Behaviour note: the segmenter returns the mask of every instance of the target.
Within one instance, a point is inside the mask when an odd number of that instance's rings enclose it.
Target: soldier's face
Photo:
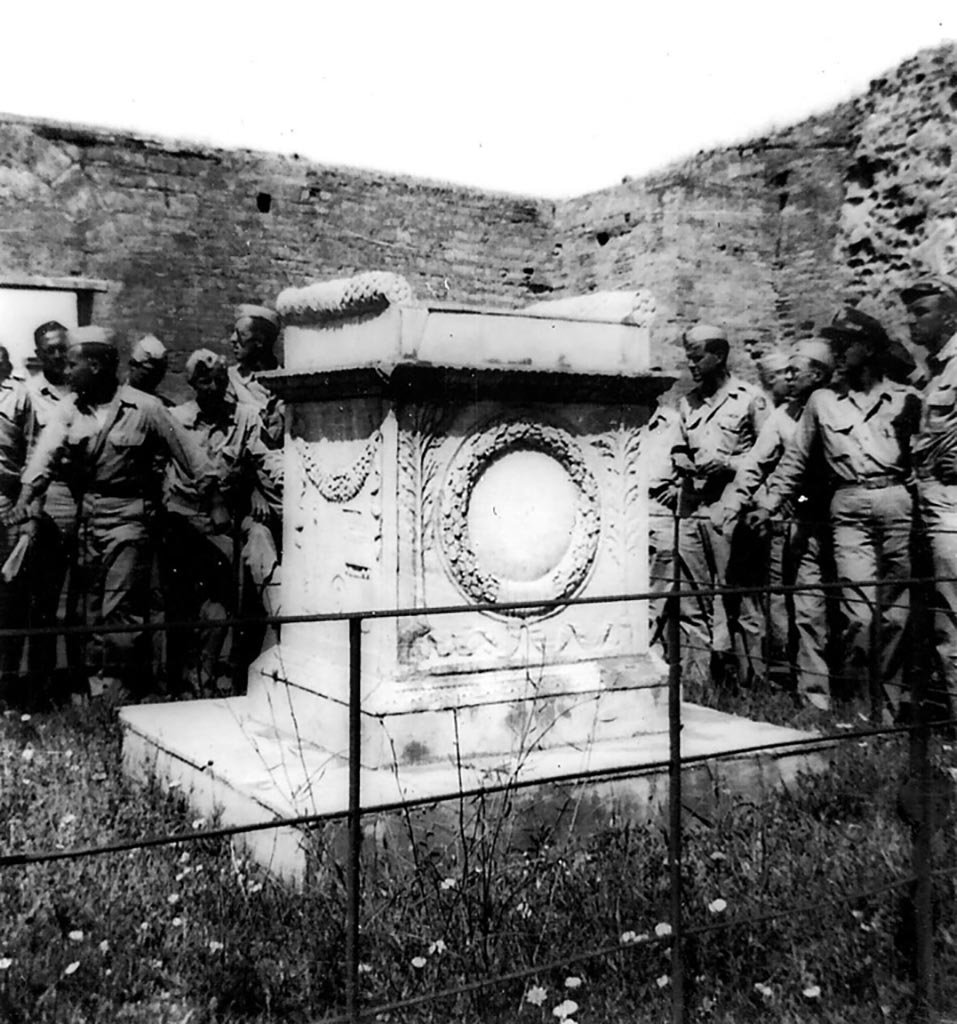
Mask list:
[[[725,359],[707,349],[705,342],[686,342],[684,347],[691,377],[696,382],[712,380],[722,373],[725,367]]]
[[[66,332],[58,331],[52,331],[42,336],[37,348],[37,355],[43,372],[49,382],[53,384],[63,384],[65,381],[68,362],[67,355],[67,337]]]
[[[75,347],[68,350],[67,361],[66,381],[74,392],[80,397],[84,397],[96,390],[103,374],[101,364],[96,360],[83,353],[81,349]]]
[[[809,358],[801,356],[792,356],[787,369],[787,380],[791,396],[799,400],[803,400],[817,387],[819,375]]]
[[[917,299],[907,307],[910,336],[914,344],[936,351],[947,341],[953,332],[957,314],[952,304],[942,295],[928,295]]]
[[[164,360],[149,360],[140,361],[131,360],[129,366],[129,380],[131,385],[145,392],[152,394],[163,380],[167,368]]]
[[[225,398],[228,384],[228,377],[224,368],[216,367],[206,372],[196,374],[191,383],[195,393],[197,404],[204,409],[212,409],[222,404]]]
[[[250,360],[258,353],[261,343],[252,318],[248,317],[243,317],[236,321],[230,340],[232,346],[235,359],[241,364]]]

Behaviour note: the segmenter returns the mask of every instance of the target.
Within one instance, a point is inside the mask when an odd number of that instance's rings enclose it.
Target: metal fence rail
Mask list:
[[[589,949],[569,957],[405,999],[371,1004],[362,1001],[359,975],[362,821],[364,817],[561,783],[579,783],[630,777],[653,770],[668,772],[668,859],[671,935],[649,940],[671,948],[671,1018],[674,1024],[686,1024],[688,1014],[684,951],[690,937],[752,926],[781,916],[814,913],[821,901],[792,905],[704,926],[687,926],[683,904],[683,771],[705,761],[779,750],[818,750],[875,736],[908,736],[911,777],[917,781],[918,813],[914,828],[910,874],[834,897],[835,903],[863,900],[906,887],[913,887],[916,914],[915,1011],[918,1020],[931,1022],[935,1011],[934,926],[931,895],[933,879],[957,873],[951,866],[934,869],[932,840],[937,824],[932,797],[932,732],[955,727],[957,721],[930,719],[932,689],[927,671],[913,673],[915,718],[906,724],[853,729],[833,735],[744,746],[716,754],[687,755],[682,752],[682,641],[679,605],[682,598],[793,594],[806,590],[836,591],[847,585],[841,581],[755,587],[700,587],[684,585],[676,556],[667,595],[658,590],[555,601],[537,601],[365,610],[343,613],[233,618],[213,623],[191,621],[153,622],[123,627],[57,626],[40,629],[0,629],[0,637],[46,637],[58,635],[179,630],[244,626],[252,622],[278,625],[314,622],[347,622],[349,642],[349,746],[348,807],[340,811],[271,819],[256,823],[137,838],[63,850],[28,850],[0,855],[0,868],[14,868],[232,836],[264,830],[345,820],[347,828],[346,877],[347,903],[346,942],[344,953],[346,1013],[323,1018],[328,1024],[364,1019],[480,991],[490,985],[525,980],[541,973],[594,959],[626,956],[630,948],[618,944]],[[362,626],[366,620],[621,603],[642,604],[665,597],[668,603],[668,758],[660,760],[468,787],[444,794],[366,805],[362,801],[359,751],[362,727]],[[911,613],[926,626],[928,610],[924,596],[936,580],[915,576],[902,581],[912,592]],[[879,590],[885,580],[871,580],[854,586]],[[677,555],[677,519],[673,541]]]

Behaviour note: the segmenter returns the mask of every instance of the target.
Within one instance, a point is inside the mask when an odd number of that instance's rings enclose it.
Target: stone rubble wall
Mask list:
[[[669,370],[681,367],[680,331],[699,318],[728,326],[733,343],[753,334],[785,344],[827,322],[843,299],[853,299],[883,318],[895,335],[907,340],[896,288],[926,264],[957,272],[957,140],[957,44],[922,52],[872,83],[866,94],[798,124],[739,144],[704,152],[651,175],[579,197],[559,201],[500,194],[386,174],[322,166],[291,156],[220,150],[115,132],[0,117],[0,275],[100,278],[110,283],[109,293],[97,299],[96,314],[129,335],[152,330],[175,349],[174,376],[189,349],[201,344],[224,350],[232,305],[239,301],[272,301],[283,288],[372,269],[403,274],[420,298],[513,307],[544,299],[611,289],[650,290],[659,310],[651,331],[656,363]],[[733,368],[754,373],[738,345]]]

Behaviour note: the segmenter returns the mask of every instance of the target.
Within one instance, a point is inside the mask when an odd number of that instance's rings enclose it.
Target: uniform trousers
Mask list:
[[[919,503],[925,538],[930,551],[931,566],[934,577],[934,641],[952,711],[957,711],[957,484],[947,484],[934,480],[923,480],[918,483]]]
[[[79,594],[76,584],[75,564],[77,537],[77,506],[68,486],[63,481],[53,480],[47,489],[35,539],[30,552],[29,570],[30,608],[30,625],[37,628],[55,626],[59,617],[67,626],[78,623]],[[54,636],[31,638],[28,648],[28,667],[31,687],[39,691],[47,688],[58,662],[58,643]],[[77,673],[82,667],[83,639],[75,635],[65,637],[66,663]]]
[[[841,582],[842,653],[843,661],[841,685],[848,698],[862,698],[868,694],[872,663],[872,643],[880,645],[873,657],[886,702],[896,710],[903,696],[902,642],[909,613],[909,586],[905,581],[911,572],[910,541],[913,513],[913,501],[906,487],[901,484],[871,489],[858,485],[839,487],[830,502],[836,572]],[[883,581],[878,587],[862,585],[879,579]]]
[[[149,605],[150,547],[149,541],[152,506],[144,500],[124,497],[109,497],[87,494],[83,502],[83,514],[80,532],[77,582],[83,603],[82,611],[87,624],[99,626],[141,626],[147,617]],[[141,632],[132,631],[120,633],[103,632],[90,635],[86,641],[85,666],[94,673],[120,679],[137,688],[142,688],[148,676],[148,662]]]
[[[690,514],[682,517],[679,524],[679,551],[681,566],[682,589],[698,588],[707,589],[724,586],[731,553],[731,540],[720,532],[712,521],[714,510],[711,505],[700,505]],[[707,677],[711,653],[723,654],[732,652],[731,632],[725,601],[707,594],[696,594],[681,598],[681,658],[685,673],[700,681]]]
[[[25,624],[23,592],[23,584],[25,573],[21,570],[20,574],[8,583],[0,579],[0,627],[7,629],[22,628]],[[13,680],[19,670],[23,642],[21,637],[0,638],[0,675],[5,683],[13,684]],[[0,527],[0,567],[5,562],[17,543],[20,527],[12,527]],[[15,504],[12,499],[0,493],[0,514],[7,513]]]
[[[796,692],[808,703],[824,711],[830,707],[830,691],[829,668],[826,655],[828,638],[828,597],[820,585],[831,575],[828,571],[830,546],[825,524],[798,519],[791,524],[784,557],[784,584],[800,587],[788,596],[789,641],[788,648],[793,666]]]

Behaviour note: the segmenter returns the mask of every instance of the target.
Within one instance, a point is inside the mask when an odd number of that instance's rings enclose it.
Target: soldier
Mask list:
[[[211,502],[203,497],[194,479],[187,477],[176,463],[168,464],[164,496],[167,513],[165,549],[169,556],[163,563],[168,615],[177,619],[197,616],[208,623],[221,620],[235,610],[234,543],[233,523],[248,505],[248,498],[256,479],[256,457],[262,453],[259,416],[253,406],[239,404],[228,387],[226,360],[206,348],[193,352],[186,363],[186,376],[196,398],[173,408],[172,415],[206,456],[216,488]],[[218,680],[218,661],[225,637],[225,630],[207,628],[196,668],[190,674],[190,689],[196,693],[212,687]],[[186,654],[183,632],[171,632],[168,639],[168,681],[173,690],[180,688]]]
[[[117,380],[118,355],[113,332],[92,325],[69,332],[68,380],[74,393],[45,426],[23,474],[21,495],[13,509],[4,516],[5,523],[20,523],[29,516],[30,502],[48,489],[59,461],[65,459],[75,499],[83,511],[77,583],[84,594],[89,622],[99,625],[137,625],[143,622],[148,586],[147,538],[152,507],[146,497],[158,450],[163,450],[189,474],[199,477],[203,463],[159,401]],[[86,669],[93,669],[87,690],[92,695],[122,692],[122,684],[131,685],[136,671],[137,633],[122,633],[97,633],[88,639]]]
[[[79,595],[69,569],[76,564],[78,511],[67,477],[66,467],[58,464],[52,468],[50,480],[43,498],[41,515],[36,523],[36,535],[30,551],[29,574],[30,625],[37,628],[52,627],[57,621],[59,612],[66,626],[77,623]],[[71,394],[67,381],[68,355],[68,332],[66,327],[54,320],[39,326],[33,334],[39,371],[27,381],[34,417],[34,434],[31,440],[31,449]],[[28,648],[28,671],[34,687],[48,687],[56,671],[58,657],[57,644],[53,638],[41,637],[30,641]],[[65,640],[68,677],[78,671],[82,657],[82,639],[68,635]],[[67,679],[66,689],[75,689],[75,681]]]
[[[25,383],[13,377],[12,366],[7,348],[0,345],[0,516],[10,512],[19,497],[21,486],[20,479],[27,453],[28,440],[32,424],[32,409]],[[0,527],[0,565],[8,569],[0,580],[0,621],[4,628],[15,629],[25,626],[24,574],[7,564],[22,535],[29,544],[36,533],[36,518],[32,516],[19,527],[12,525]],[[17,704],[21,700],[18,678],[23,645],[22,638],[0,638],[0,682],[4,695],[10,695]]]
[[[829,682],[826,655],[827,638],[824,593],[818,588],[822,579],[822,528],[828,512],[818,487],[805,487],[804,492],[785,509],[779,551],[772,544],[770,584],[815,586],[794,594],[792,599],[771,603],[769,629],[773,655],[787,656],[771,669],[792,676],[790,665],[794,664],[793,683],[800,700],[820,709],[829,708]],[[724,499],[722,528],[727,532],[751,506],[759,505],[767,492],[767,482],[796,434],[799,418],[811,393],[829,382],[834,362],[829,344],[822,339],[799,342],[789,355],[787,376],[792,400],[774,410],[765,423],[753,449],[748,453]]]
[[[129,359],[128,384],[147,394],[156,396],[168,407],[174,405],[169,399],[156,393],[168,370],[168,359],[166,347],[156,336],[148,334],[137,341],[132,348]]]
[[[761,356],[756,362],[760,383],[771,408],[776,408],[787,402],[789,397],[788,370],[788,356],[782,352],[772,351]]]
[[[814,449],[819,448],[836,487],[829,507],[837,575],[848,584],[841,592],[843,675],[847,698],[864,698],[871,663],[873,627],[879,630],[880,679],[884,689],[885,719],[900,709],[903,694],[901,642],[908,616],[909,547],[913,505],[906,483],[910,466],[910,440],[918,425],[920,401],[912,388],[886,379],[883,368],[889,340],[880,322],[856,309],[846,307],[821,334],[831,341],[841,385],[840,390],[818,389],[810,396],[794,437],[769,485],[764,508],[753,513],[752,523],[763,523],[799,492]],[[865,585],[883,579],[879,587]]]
[[[280,320],[277,313],[264,306],[245,304],[237,307],[234,328],[230,339],[237,362],[228,370],[230,389],[239,404],[252,406],[260,414],[261,438],[265,449],[258,486],[252,492],[247,513],[241,521],[242,559],[245,570],[242,611],[244,615],[254,616],[263,609],[269,615],[280,614],[282,519],[282,455],[284,416],[283,403],[256,377],[259,373],[276,368],[278,362],[274,350],[280,332]],[[264,629],[248,629],[239,633],[240,658],[236,673],[241,673],[242,662],[256,657],[263,643]]]
[[[912,444],[920,514],[935,580],[935,633],[936,649],[946,691],[944,703],[947,717],[951,717],[957,709],[957,546],[957,282],[941,275],[920,279],[900,293],[908,311],[911,341],[927,350],[930,379],[923,392],[920,428]]]
[[[727,364],[730,348],[725,331],[717,327],[701,323],[685,332],[684,347],[695,386],[679,403],[681,438],[674,450],[674,465],[681,482],[679,544],[683,572],[695,586],[706,588],[725,586],[733,542],[714,527],[713,521],[724,490],[730,484],[741,461],[753,445],[768,411],[767,401],[756,387],[730,375]],[[713,601],[709,596],[700,595],[683,600],[681,612],[686,641],[688,668],[700,676],[710,654],[717,655],[712,660],[719,683],[734,660],[730,622],[736,620],[736,602]],[[739,652],[746,658],[749,651]]]
[[[648,480],[649,514],[649,589],[664,594],[672,587],[673,579],[674,519],[677,510],[678,484],[672,461],[672,452],[680,437],[680,420],[678,412],[672,407],[659,405],[641,433],[641,456]],[[663,597],[650,602],[650,617],[653,643],[660,639],[666,642],[664,616],[667,603]]]

